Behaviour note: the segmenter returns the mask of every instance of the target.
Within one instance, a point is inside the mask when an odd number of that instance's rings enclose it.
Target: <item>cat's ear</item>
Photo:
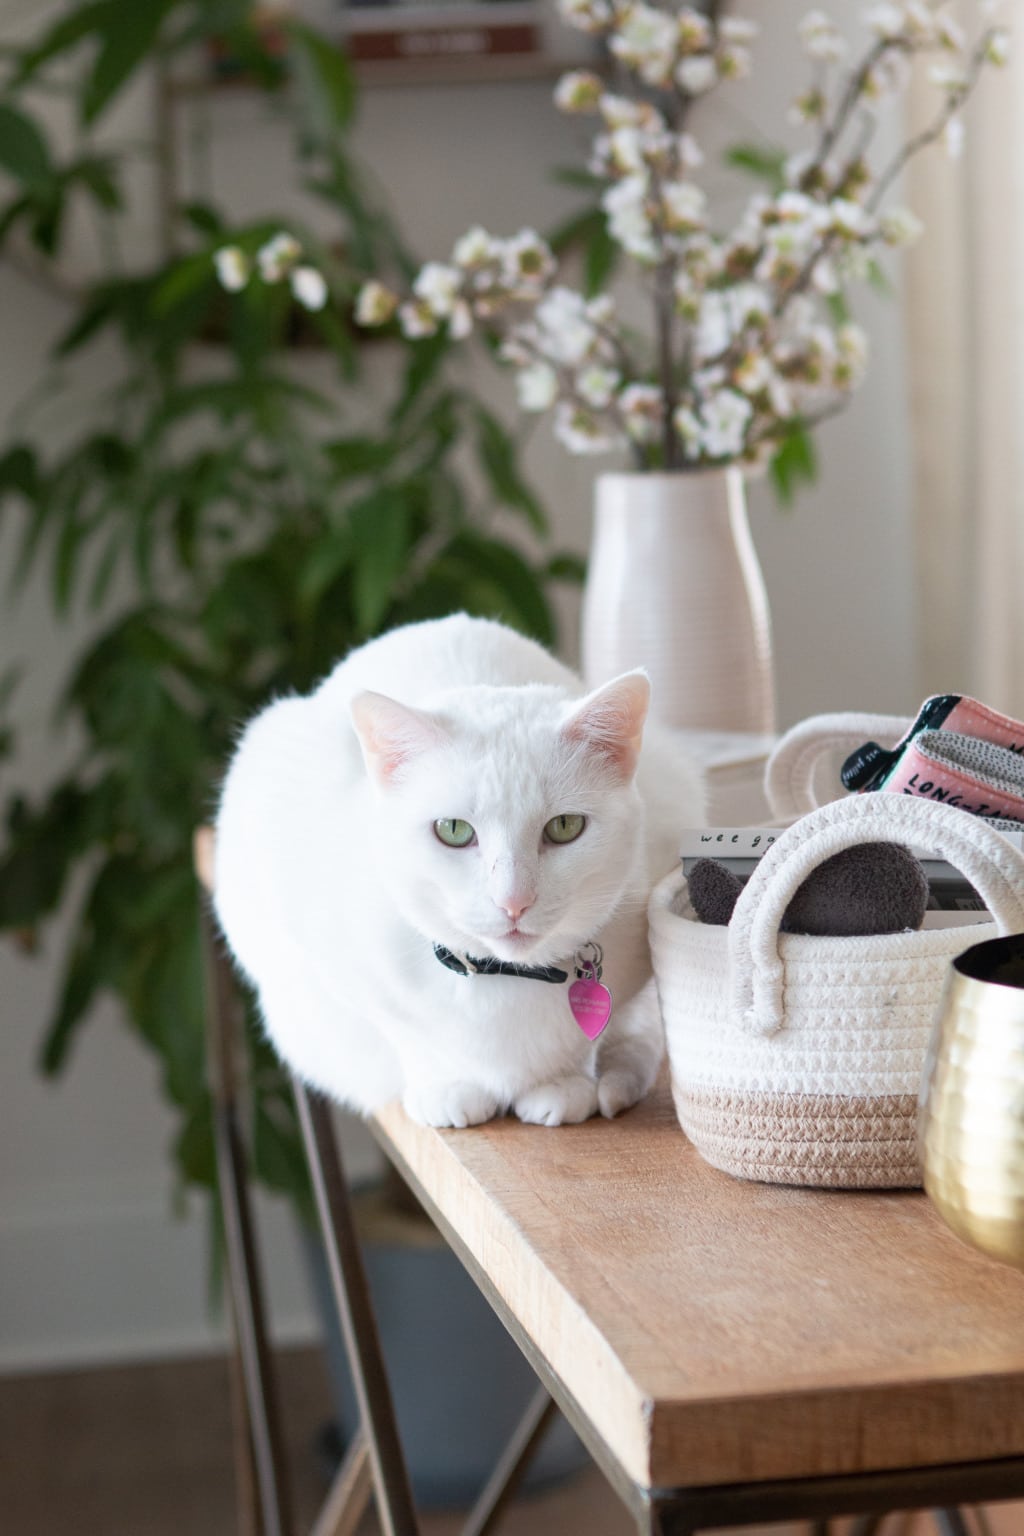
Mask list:
[[[408,764],[423,753],[446,743],[449,739],[440,724],[430,715],[376,692],[364,691],[352,698],[350,707],[353,724],[360,743],[368,773],[379,784],[385,787],[394,783]]]
[[[580,744],[604,758],[626,782],[631,779],[636,768],[650,701],[650,684],[645,672],[635,671],[624,675],[600,687],[577,704],[563,728],[563,735],[574,744]]]

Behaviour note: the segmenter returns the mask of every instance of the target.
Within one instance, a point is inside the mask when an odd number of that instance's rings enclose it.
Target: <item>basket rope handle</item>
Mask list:
[[[848,847],[868,841],[889,841],[927,848],[954,865],[978,891],[1002,933],[1024,931],[1024,853],[979,818],[952,806],[901,795],[871,793],[851,796],[818,808],[784,831],[762,857],[737,900],[728,931],[730,989],[733,1014],[747,1033],[770,1035],[783,1027],[784,964],[779,953],[779,927],[789,902],[805,878],[826,859]]]
[[[774,818],[784,822],[806,814],[819,806],[814,791],[815,771],[820,760],[831,753],[847,755],[868,740],[877,740],[882,746],[893,747],[907,732],[913,723],[911,718],[848,712],[812,716],[793,727],[779,739],[766,764],[764,785],[766,797]],[[837,774],[835,799],[845,794]]]

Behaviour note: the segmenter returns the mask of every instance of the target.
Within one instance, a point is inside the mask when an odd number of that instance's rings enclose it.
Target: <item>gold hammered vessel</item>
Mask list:
[[[968,1243],[1005,1262],[1024,1269],[1024,933],[974,945],[953,961],[928,1054],[920,1100],[919,1145],[926,1191],[951,1229]]]

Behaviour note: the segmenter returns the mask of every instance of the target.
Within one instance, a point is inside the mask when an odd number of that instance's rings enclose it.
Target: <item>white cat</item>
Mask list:
[[[302,1078],[364,1113],[397,1095],[420,1123],[461,1128],[512,1110],[522,1120],[551,1125],[618,1113],[648,1092],[662,1059],[662,1037],[648,951],[646,908],[650,887],[676,861],[678,829],[700,822],[703,797],[696,772],[672,744],[650,732],[640,752],[650,688],[642,673],[630,673],[587,695],[578,677],[538,646],[500,625],[459,615],[394,631],[350,654],[310,696],[280,699],[247,726],[226,779],[216,828],[215,910],[238,963],[256,986],[267,1030],[281,1056]],[[604,948],[604,983],[613,994],[612,1020],[594,1045],[576,1023],[568,1001],[575,951],[594,942]],[[515,975],[459,973],[438,960],[435,945],[471,960],[497,959],[519,968],[557,967],[569,974],[563,983]]]

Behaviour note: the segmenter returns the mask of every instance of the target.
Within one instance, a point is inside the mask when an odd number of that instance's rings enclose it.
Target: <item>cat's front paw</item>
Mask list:
[[[582,1074],[575,1074],[538,1085],[518,1097],[514,1104],[515,1113],[523,1122],[552,1126],[582,1122],[595,1114],[598,1106],[597,1087],[592,1079]]]
[[[497,1116],[500,1107],[497,1098],[474,1083],[458,1082],[441,1084],[429,1083],[407,1088],[402,1097],[403,1106],[412,1119],[424,1125],[440,1128],[462,1128],[483,1123]]]
[[[597,1097],[601,1114],[606,1118],[613,1118],[636,1103],[646,1095],[650,1086],[649,1075],[625,1068],[613,1068],[601,1075],[597,1085]]]

